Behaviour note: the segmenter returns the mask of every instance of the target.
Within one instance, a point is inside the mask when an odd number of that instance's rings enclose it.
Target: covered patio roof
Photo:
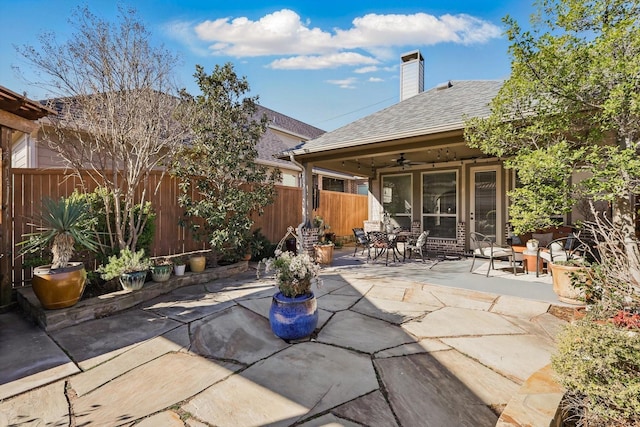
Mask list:
[[[463,139],[464,122],[470,117],[487,117],[490,113],[489,103],[495,97],[503,83],[502,81],[452,81],[431,89],[309,141],[292,151],[296,160],[302,163],[311,162],[316,166],[362,176],[373,176],[380,168],[407,167],[414,165],[425,165],[483,157],[479,150],[468,148]]]

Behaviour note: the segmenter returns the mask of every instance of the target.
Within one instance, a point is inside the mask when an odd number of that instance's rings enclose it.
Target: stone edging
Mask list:
[[[551,365],[547,365],[530,376],[511,399],[505,408],[498,420],[496,427],[546,426],[553,427],[562,427],[562,421],[560,404],[565,392],[564,388],[553,379],[553,372]]]
[[[248,261],[241,261],[234,264],[207,269],[201,273],[187,273],[183,276],[172,276],[167,282],[146,282],[143,288],[135,291],[119,291],[80,301],[75,305],[66,309],[48,310],[43,309],[30,286],[17,289],[17,301],[22,310],[46,331],[54,331],[89,320],[106,317],[112,314],[129,308],[178,288],[191,285],[203,283],[222,278],[226,278],[248,270]]]

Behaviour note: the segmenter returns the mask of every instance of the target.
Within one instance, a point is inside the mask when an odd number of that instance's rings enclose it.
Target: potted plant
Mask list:
[[[260,271],[260,264],[265,264],[265,272],[272,272],[279,290],[273,297],[269,315],[271,328],[275,335],[286,340],[299,339],[308,336],[315,330],[318,320],[317,302],[314,293],[310,290],[313,283],[320,284],[319,274],[320,268],[307,253],[295,254],[289,251],[283,252],[277,250],[274,258],[265,259],[260,262],[258,268],[258,275]]]
[[[172,263],[173,261],[173,266],[174,274],[177,276],[182,276],[185,274],[186,264],[185,260],[183,256],[176,256],[171,258]]]
[[[57,309],[72,306],[81,298],[86,282],[87,275],[83,262],[70,262],[76,245],[94,251],[98,250],[99,244],[94,238],[95,219],[89,215],[88,207],[82,200],[63,197],[57,200],[47,198],[42,200],[42,210],[39,217],[39,224],[30,224],[38,228],[36,232],[25,235],[28,239],[20,243],[22,247],[21,254],[34,253],[50,247],[53,257],[51,264],[34,268],[34,274],[32,280],[32,289],[45,309]]]
[[[201,272],[205,270],[206,266],[206,258],[204,255],[200,254],[194,254],[189,257],[189,262],[190,270],[193,272]]]
[[[583,289],[589,285],[589,267],[585,265],[584,261],[575,259],[563,261],[554,261],[550,266],[552,273],[553,290],[557,294],[560,301],[571,304],[584,304],[585,298],[585,294]],[[582,282],[582,286],[575,285]]]
[[[164,282],[170,279],[171,273],[173,269],[173,264],[169,258],[162,257],[154,260],[151,268],[152,276],[152,280],[156,282]]]
[[[316,216],[314,219],[314,227],[318,228],[318,241],[314,244],[315,258],[318,263],[324,265],[331,265],[333,258],[333,253],[334,245],[333,241],[335,237],[335,233],[329,233],[330,226],[325,223],[324,219],[320,216]]]
[[[97,270],[101,275],[104,280],[111,280],[118,277],[123,290],[138,290],[142,288],[146,279],[147,274],[151,266],[151,261],[145,257],[143,249],[135,252],[125,248],[117,255],[111,255],[107,264],[102,266]]]

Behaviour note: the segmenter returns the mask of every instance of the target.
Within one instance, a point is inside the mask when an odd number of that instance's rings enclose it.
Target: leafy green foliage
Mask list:
[[[94,239],[94,229],[96,220],[89,215],[88,206],[83,201],[63,197],[57,200],[46,198],[42,200],[42,209],[37,224],[31,224],[38,231],[25,235],[28,239],[20,243],[22,247],[21,254],[34,253],[50,246],[53,255],[52,268],[66,267],[74,252],[76,245],[96,252],[100,244]]]
[[[565,213],[576,198],[590,198],[594,200],[620,200],[638,192],[640,172],[638,154],[640,139],[640,28],[640,4],[621,0],[596,0],[589,2],[578,0],[544,0],[539,3],[539,12],[532,20],[532,31],[523,31],[511,16],[504,19],[511,44],[509,51],[512,57],[512,74],[491,104],[492,114],[489,118],[469,120],[465,136],[469,145],[492,155],[511,158],[507,166],[515,169],[524,189],[511,194],[516,209],[510,213],[519,232],[530,231],[548,223],[550,215]],[[570,184],[569,178],[574,171],[585,172],[592,177],[579,186]],[[631,216],[632,212],[628,206],[622,206],[621,215]],[[627,226],[627,235],[632,236],[632,227]]]
[[[98,268],[97,272],[101,273],[101,277],[106,281],[119,277],[121,274],[126,273],[149,270],[152,265],[151,261],[145,255],[144,249],[134,252],[125,248],[117,255],[112,255],[109,259],[107,264],[103,265]]]
[[[552,366],[558,375],[558,379],[572,397],[572,401],[578,406],[577,411],[585,417],[586,425],[593,426],[635,425],[640,422],[640,331],[632,332],[615,326],[611,323],[597,323],[586,319],[567,326],[557,339],[557,351],[552,357]]]
[[[94,228],[96,239],[100,241],[99,262],[103,263],[107,261],[108,257],[120,251],[117,237],[115,232],[116,226],[114,215],[108,215],[107,211],[112,209],[115,201],[113,192],[104,187],[99,187],[90,193],[81,193],[76,191],[69,197],[84,201],[89,207],[90,212],[96,223]],[[137,248],[142,249],[149,254],[155,233],[155,223],[156,215],[150,203],[146,202],[143,207],[139,204],[133,207],[133,217],[134,223],[143,220],[143,228],[138,232],[137,243]],[[127,221],[124,230],[124,237],[126,241],[130,238],[130,228]],[[122,197],[118,203],[123,204]]]
[[[173,165],[173,173],[180,178],[179,204],[185,209],[185,224],[190,228],[196,238],[206,239],[214,252],[214,259],[229,251],[236,251],[242,244],[253,223],[251,215],[255,213],[261,214],[264,206],[271,203],[275,195],[274,183],[278,180],[280,174],[278,170],[269,171],[266,167],[255,162],[258,155],[256,145],[267,127],[267,117],[255,119],[257,97],[243,97],[250,90],[246,78],[238,78],[231,64],[227,63],[223,66],[216,66],[211,75],[206,74],[201,66],[196,67],[195,77],[202,93],[194,97],[182,91],[183,109],[179,115],[180,120],[192,130],[191,142],[184,146]]]

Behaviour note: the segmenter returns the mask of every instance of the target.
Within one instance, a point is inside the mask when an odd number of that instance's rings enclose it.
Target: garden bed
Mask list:
[[[248,261],[241,261],[237,263],[208,269],[200,273],[187,273],[183,276],[172,276],[167,282],[146,282],[142,289],[134,291],[119,291],[105,294],[79,301],[76,305],[68,308],[55,310],[47,310],[42,307],[30,286],[17,289],[17,301],[22,310],[46,331],[54,331],[86,321],[109,316],[114,313],[122,311],[178,288],[191,285],[209,282],[213,280],[229,277],[248,270]]]

